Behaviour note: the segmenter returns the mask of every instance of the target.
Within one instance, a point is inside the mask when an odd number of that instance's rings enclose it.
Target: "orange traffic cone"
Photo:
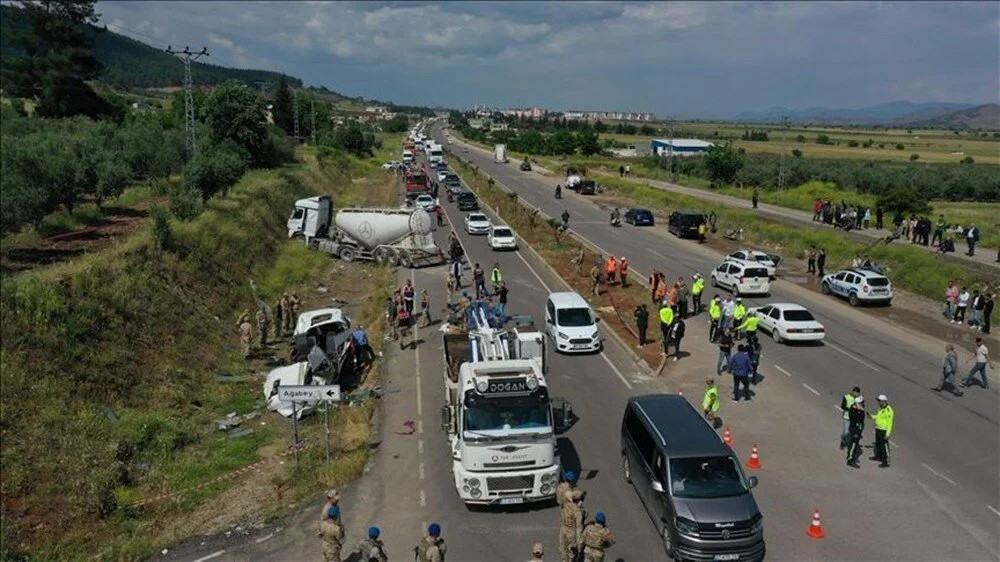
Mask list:
[[[732,446],[732,441],[730,427],[727,425],[724,430],[724,433],[723,440],[727,446]]]
[[[751,456],[747,463],[747,467],[753,469],[759,469],[763,467],[759,459],[758,452],[758,448],[755,443],[752,447]]]
[[[820,518],[820,513],[818,509],[815,509],[812,518],[811,524],[807,531],[807,536],[817,539],[825,538],[825,533],[822,528]]]

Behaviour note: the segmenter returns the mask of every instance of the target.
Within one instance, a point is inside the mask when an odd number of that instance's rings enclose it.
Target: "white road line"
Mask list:
[[[801,385],[814,394],[818,396],[822,395],[817,391],[808,385],[804,383]]]
[[[776,364],[773,366],[779,371],[786,375],[786,376],[791,377],[792,375],[791,373]]]
[[[420,372],[420,354],[419,347],[414,343],[415,368],[416,399],[417,407],[416,408],[418,419],[422,416],[422,382]],[[413,322],[413,338],[414,342],[418,339],[418,329],[417,322]],[[411,284],[416,287],[415,274],[415,270],[411,270]]]
[[[423,434],[424,432],[422,419],[418,419],[417,422],[417,428],[418,434]]]
[[[259,544],[266,541],[273,537],[275,533],[273,532],[263,537],[261,537],[255,540],[255,544]]]
[[[986,507],[995,514],[999,516],[1000,516],[1000,511],[997,510],[997,509],[990,505],[987,505]]]
[[[828,341],[824,341],[824,344],[830,347],[848,357],[868,367],[876,372],[882,372],[879,368],[863,360],[851,353],[833,344]]]
[[[426,495],[424,490],[420,490],[419,497],[420,495],[420,506],[425,508],[426,504]]]
[[[202,562],[219,557],[220,556],[225,553],[225,550],[220,550],[203,557],[196,560],[193,562]]]
[[[553,292],[536,271],[527,261],[522,255],[520,251],[514,252],[536,278],[542,286],[547,292],[551,293]]]
[[[418,439],[418,453],[423,455],[424,451],[424,442],[421,438],[419,441]]]
[[[425,477],[425,468],[423,463],[419,463],[418,468],[419,479],[424,479]]]
[[[632,389],[632,385],[628,381],[606,355],[603,351],[600,355],[609,366],[615,373],[624,384],[627,388]]]
[[[953,486],[957,486],[956,482],[944,475],[936,471],[932,468],[926,464],[921,463],[922,468],[923,467],[931,473],[941,478],[949,483]]]

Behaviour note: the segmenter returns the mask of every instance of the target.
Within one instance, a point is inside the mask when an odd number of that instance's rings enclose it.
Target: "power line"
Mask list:
[[[193,159],[197,154],[195,132],[195,112],[193,96],[193,84],[191,74],[191,62],[203,56],[210,56],[205,46],[200,52],[191,52],[187,45],[183,51],[175,51],[168,45],[166,52],[172,55],[180,57],[184,64],[185,78],[185,106],[186,128],[186,141],[185,145],[189,159]]]

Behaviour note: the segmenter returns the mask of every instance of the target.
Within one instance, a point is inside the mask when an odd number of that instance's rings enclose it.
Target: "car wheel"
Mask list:
[[[661,534],[664,548],[666,555],[672,559],[676,559],[674,548],[675,542],[673,536],[673,531],[668,527],[664,527]]]
[[[626,482],[632,483],[630,469],[630,465],[626,454],[622,454],[622,459],[623,475]]]
[[[711,284],[713,288],[717,288],[719,287],[717,279],[714,275],[711,278]]]
[[[821,286],[821,292],[826,295],[832,294],[831,293],[831,289],[828,283],[824,282]]]
[[[849,302],[851,306],[855,306],[855,307],[859,305],[859,301],[856,293],[851,293],[849,296]]]
[[[771,333],[773,341],[777,344],[781,343],[782,342],[782,338],[778,329],[776,327],[772,329]]]

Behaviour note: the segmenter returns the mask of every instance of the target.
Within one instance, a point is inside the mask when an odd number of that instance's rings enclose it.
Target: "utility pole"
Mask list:
[[[312,96],[310,101],[311,107],[311,144],[315,146],[316,144],[316,132],[315,109],[315,98]]]
[[[297,92],[293,91],[292,93],[293,99],[293,127],[294,137],[298,143],[300,139],[299,122],[299,112],[298,97]]]
[[[788,116],[785,114],[782,118],[783,127],[782,128],[782,150],[780,156],[778,184],[778,190],[780,191],[784,189],[784,185],[785,179],[784,175],[785,159],[787,147],[786,142],[786,137],[788,122]]]
[[[189,161],[197,155],[196,147],[195,128],[195,111],[193,97],[193,85],[191,73],[191,62],[203,56],[209,56],[208,49],[204,48],[199,52],[192,52],[186,45],[183,51],[174,51],[169,44],[166,52],[172,55],[178,56],[184,62],[185,114],[186,140],[185,145]]]
[[[676,181],[674,155],[674,141],[675,143],[673,128],[673,116],[667,116],[668,129],[668,133],[670,140],[668,147],[669,162],[671,177],[672,181]]]

